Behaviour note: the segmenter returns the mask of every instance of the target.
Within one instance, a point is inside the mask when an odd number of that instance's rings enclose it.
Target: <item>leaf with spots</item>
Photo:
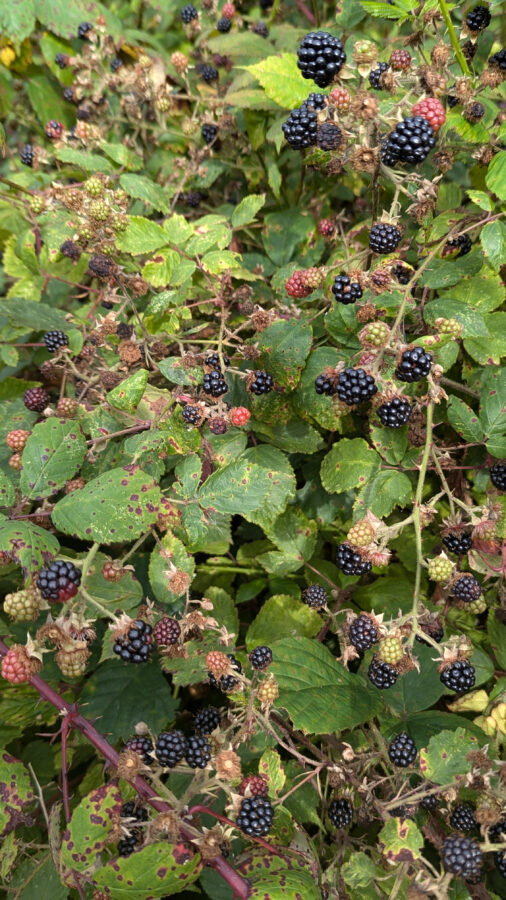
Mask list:
[[[138,405],[144,393],[148,380],[148,371],[144,368],[139,370],[121,382],[112,390],[107,395],[107,400],[111,405],[117,409],[129,412],[134,412]]]
[[[286,781],[286,777],[278,751],[267,748],[259,761],[259,774],[264,776],[267,780],[269,787],[269,797],[275,801],[277,795],[282,789]]]
[[[0,547],[5,551],[11,554],[14,559],[22,567],[25,577],[30,578],[55,557],[59,548],[59,543],[55,536],[43,529],[33,524],[28,520],[0,520]]]
[[[466,441],[475,442],[483,441],[484,433],[477,414],[463,401],[455,396],[450,396],[448,403],[448,418],[451,424],[460,437]]]
[[[272,489],[271,480],[272,473],[257,465],[248,463],[244,460],[240,460],[225,467],[209,476],[202,486],[199,492],[199,502],[205,508],[211,507],[220,513],[241,514],[246,518],[266,501]]]
[[[15,489],[10,479],[5,472],[0,470],[0,508],[8,507],[14,503],[15,495]]]
[[[344,438],[333,446],[322,462],[320,473],[323,486],[328,492],[341,493],[356,487],[363,487],[372,479],[379,469],[381,459],[377,452],[362,438],[348,439]]]
[[[115,900],[145,900],[146,897],[159,898],[184,891],[199,877],[203,864],[202,857],[187,844],[170,844],[164,841],[150,844],[128,857],[111,860],[94,874],[94,883],[101,888],[108,888]]]
[[[60,865],[64,874],[65,881],[70,885],[74,884],[71,872],[83,872],[93,869],[99,856],[110,841],[110,832],[119,824],[122,802],[121,794],[116,781],[111,781],[86,795],[73,812],[70,823],[64,833],[60,853]]]
[[[28,498],[39,500],[57,493],[76,473],[84,460],[87,449],[86,441],[80,426],[74,421],[52,417],[35,426],[25,445],[22,456],[22,468],[19,487]]]
[[[471,770],[472,763],[468,758],[469,753],[477,750],[479,746],[476,738],[464,728],[458,728],[454,731],[444,730],[430,739],[427,748],[420,749],[420,769],[426,779],[437,784],[452,784],[455,780],[462,781],[464,776]]]
[[[52,516],[54,525],[64,533],[85,540],[109,544],[135,539],[148,530],[150,526],[156,523],[161,512],[161,492],[154,480],[137,466],[127,466],[113,469],[89,482],[82,490],[69,494],[55,505]]]
[[[239,870],[243,876],[247,878],[251,885],[250,900],[307,900],[321,900],[322,895],[318,883],[318,869],[317,864],[313,857],[306,858],[301,854],[286,859],[257,850],[250,853],[242,861],[239,866]]]
[[[171,534],[167,534],[151,553],[149,568],[149,578],[152,589],[158,601],[162,603],[172,612],[178,611],[182,605],[178,598],[185,596],[193,578],[195,567],[194,559],[186,550],[182,542]]]
[[[19,825],[28,824],[27,809],[32,803],[34,798],[29,774],[23,763],[4,751],[0,755],[0,834],[4,835],[11,831]]]
[[[300,379],[301,373],[311,348],[312,342],[312,328],[307,324],[297,319],[291,319],[287,321],[281,320],[275,322],[262,332],[258,344],[258,349],[262,355],[262,362],[277,383],[284,387],[292,388],[296,387]]]
[[[414,821],[397,817],[393,817],[385,824],[378,837],[379,844],[385,857],[390,864],[401,863],[412,863],[421,856],[421,852],[424,842],[424,838]]]

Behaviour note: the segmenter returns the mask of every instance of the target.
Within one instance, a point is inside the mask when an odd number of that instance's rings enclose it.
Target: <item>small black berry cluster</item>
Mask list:
[[[272,651],[269,646],[259,645],[250,653],[249,658],[251,664],[254,669],[262,670],[268,667],[272,663],[273,657]]]
[[[417,756],[417,749],[414,741],[406,732],[402,732],[394,738],[389,745],[388,750],[388,754],[391,761],[395,766],[405,768],[412,764]]]
[[[466,660],[458,660],[453,663],[444,667],[440,675],[440,680],[448,689],[458,693],[463,693],[471,690],[475,683],[475,668]]]
[[[322,31],[308,33],[302,40],[297,53],[298,59],[298,67],[303,77],[307,79],[312,79],[320,88],[324,88],[333,82],[346,60],[346,54],[344,50],[342,41],[327,32]]]
[[[316,609],[321,609],[327,604],[327,594],[325,588],[317,584],[313,584],[304,589],[301,596],[302,601],[311,608]]]
[[[196,734],[209,735],[219,726],[221,719],[219,710],[214,707],[208,706],[197,713],[194,723],[194,729]]]
[[[152,626],[140,619],[134,621],[124,635],[117,638],[113,646],[113,652],[126,662],[138,664],[146,661],[149,659],[153,646]]]
[[[153,762],[152,751],[153,753],[153,745],[152,740],[148,737],[134,737],[125,742],[125,749],[136,752],[142,759],[145,765],[151,765]]]
[[[52,601],[65,602],[76,595],[81,581],[81,574],[72,562],[61,560],[55,560],[48,566],[40,570],[37,580],[37,586],[41,593],[44,599]]]
[[[332,286],[332,291],[336,301],[346,305],[354,303],[358,299],[362,297],[363,293],[361,286],[358,282],[352,282],[348,275],[337,275]]]
[[[266,797],[260,796],[253,796],[254,797],[243,799],[236,821],[237,826],[246,834],[257,837],[266,836],[269,832],[272,825],[274,811],[271,803]]]
[[[459,531],[451,531],[442,538],[442,542],[448,551],[457,555],[462,555],[468,552],[473,547],[473,540],[471,532]]]
[[[249,390],[258,396],[272,392],[274,382],[273,377],[264,370],[257,370],[255,373],[254,379],[249,385]]]
[[[216,398],[220,397],[228,391],[228,386],[225,380],[219,356],[216,352],[206,358],[205,365],[212,370],[204,374],[203,387],[204,392]],[[223,360],[225,367],[229,365],[229,358],[224,355]]]
[[[450,826],[457,831],[467,833],[477,828],[478,824],[475,817],[473,808],[468,804],[463,803],[456,805],[450,817],[449,822]]]
[[[348,634],[349,640],[356,650],[362,653],[371,648],[378,640],[378,635],[377,630],[369,616],[363,613],[353,621],[349,627]]]
[[[336,553],[336,566],[346,575],[362,575],[371,571],[372,565],[370,561],[364,559],[359,552],[348,543],[344,542],[338,546]]]
[[[61,348],[69,345],[69,341],[68,337],[63,331],[49,331],[45,333],[43,339],[47,349],[51,353],[55,353]]]
[[[403,352],[400,360],[395,371],[395,378],[406,383],[412,383],[417,382],[428,375],[430,371],[432,363],[432,355],[419,346],[412,349],[408,349]]]
[[[381,404],[377,409],[378,416],[381,422],[385,427],[398,428],[404,425],[409,421],[412,412],[412,408],[410,404],[405,398],[399,397],[395,397],[391,401]]]
[[[397,162],[416,164],[423,162],[435,145],[434,131],[428,120],[420,116],[413,116],[405,119],[396,125],[395,129],[391,132],[383,143],[381,150],[381,159],[384,164],[390,167],[394,166]]]
[[[182,732],[176,729],[159,734],[155,743],[155,752],[158,762],[165,768],[174,768],[185,756],[187,749],[187,742],[186,738]]]
[[[210,670],[207,675],[211,686],[225,692],[231,692],[235,690],[239,684],[239,681],[230,674],[220,676],[218,680]],[[227,654],[232,666],[237,672],[242,673],[242,667],[240,663],[233,654]]]
[[[390,664],[379,659],[378,657],[374,656],[368,668],[368,677],[373,685],[382,690],[392,687],[397,681],[399,674],[395,668]]]
[[[211,747],[208,740],[203,735],[195,735],[188,738],[185,756],[187,764],[192,768],[205,768],[211,757]]]
[[[357,368],[347,367],[339,376],[337,380],[336,391],[340,400],[350,406],[355,405],[368,400],[377,392],[377,387],[373,376],[367,374],[363,368]]]
[[[330,803],[328,811],[329,819],[336,828],[341,829],[350,825],[353,818],[353,808],[349,801],[345,798],[339,798],[334,800]]]

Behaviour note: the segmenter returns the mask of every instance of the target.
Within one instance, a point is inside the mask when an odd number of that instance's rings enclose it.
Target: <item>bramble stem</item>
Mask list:
[[[422,529],[420,515],[420,510],[427,468],[432,446],[433,408],[435,407],[432,400],[427,407],[426,432],[426,440],[422,460],[419,471],[419,476],[415,496],[413,512],[413,518],[415,534],[416,548],[416,567],[415,582],[413,596],[413,604],[411,614],[413,625],[417,620],[421,581],[423,559],[422,546]],[[410,636],[410,644],[413,646],[416,630],[414,626]]]
[[[471,77],[471,73],[457,38],[447,5],[445,0],[438,0],[438,4],[442,15],[449,33],[450,38],[455,54],[457,60],[463,73],[468,77]]]

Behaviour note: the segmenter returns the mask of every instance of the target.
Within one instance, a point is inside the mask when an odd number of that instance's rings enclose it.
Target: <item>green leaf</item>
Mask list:
[[[294,507],[290,507],[269,526],[265,526],[264,530],[269,538],[283,554],[292,557],[295,563],[295,568],[291,568],[290,571],[295,571],[311,558],[314,552],[317,536],[317,526],[316,522],[308,519],[302,510]]]
[[[87,679],[81,695],[81,702],[86,705],[86,716],[91,720],[99,720],[100,730],[108,735],[108,739],[114,743],[121,738],[125,740],[131,737],[135,732],[135,726],[139,720],[139,713],[142,709],[142,719],[155,734],[172,722],[179,702],[173,698],[170,688],[157,663],[149,662],[136,666],[122,661],[117,656],[100,664]],[[108,632],[104,640],[112,642],[112,634]]]
[[[116,408],[129,412],[134,412],[140,401],[144,393],[148,381],[149,373],[144,369],[140,369],[119,384],[107,394],[107,400],[110,405]]]
[[[141,583],[136,578],[133,572],[128,569],[118,582],[111,582],[104,579],[101,569],[107,558],[104,554],[98,553],[95,557],[93,564],[86,577],[86,589],[89,594],[112,612],[119,609],[125,612],[135,614],[137,608],[141,602],[143,593]],[[85,614],[91,617],[96,617],[96,608],[90,603],[86,607]],[[112,644],[110,656],[112,657]]]
[[[372,884],[377,873],[376,867],[370,857],[364,852],[353,852],[340,871],[345,883],[348,887],[357,889],[366,888]]]
[[[502,670],[506,669],[506,625],[502,623],[495,613],[491,611],[488,616],[487,625],[488,636],[498,665]]]
[[[427,709],[437,702],[445,692],[445,687],[441,682],[437,667],[434,662],[434,648],[416,644],[416,655],[420,668],[420,672],[416,668],[404,674],[388,692],[388,696],[385,699],[389,706],[396,712],[399,717],[405,718],[416,712]]]
[[[411,500],[413,489],[409,476],[401,472],[390,470],[379,471],[373,479],[368,482],[358,495],[354,505],[354,511],[359,512],[369,509],[380,519],[388,515],[398,506],[403,507]]]
[[[121,187],[125,190],[130,197],[141,200],[155,209],[166,214],[170,211],[170,202],[168,197],[164,195],[164,190],[161,186],[144,176],[129,174],[123,174],[120,178]]]
[[[202,368],[197,366],[188,368],[183,365],[183,360],[178,357],[167,357],[158,363],[159,370],[165,378],[175,384],[196,386],[202,382],[203,378]]]
[[[278,751],[270,749],[266,749],[262,755],[258,768],[259,774],[264,776],[267,780],[269,788],[268,795],[270,799],[275,800],[278,794],[282,789],[286,781],[286,777]]]
[[[488,379],[482,393],[480,409],[480,422],[487,440],[487,450],[493,455],[499,458],[503,458],[503,436],[506,431],[506,369],[499,369],[494,371]]]
[[[27,497],[38,500],[56,494],[73,477],[83,463],[87,450],[87,444],[78,422],[52,417],[35,426],[25,445],[22,456],[22,468],[20,480],[20,488]]]
[[[129,540],[134,540],[156,523],[160,512],[161,493],[154,480],[137,466],[127,466],[113,469],[88,482],[82,490],[69,494],[58,502],[53,509],[52,518],[57,529],[80,539],[108,544]]]
[[[506,225],[500,219],[486,224],[480,231],[480,239],[482,246],[494,269],[498,272],[504,262],[506,255]]]
[[[188,845],[180,844],[172,844],[163,841],[149,844],[126,858],[118,858],[107,863],[93,875],[93,880],[96,885],[107,888],[115,900],[144,900],[148,896],[152,898],[159,898],[185,891],[198,878],[203,864],[201,856]]]
[[[369,15],[380,18],[393,19],[401,19],[406,17],[405,11],[397,7],[378,0],[360,0],[360,5]]]
[[[62,97],[61,92],[57,91],[49,79],[46,74],[33,74],[26,82],[26,90],[32,106],[42,126],[45,126],[50,119],[55,119],[61,122],[67,126],[71,126],[72,118],[70,113],[69,106]]]
[[[320,629],[322,624],[320,616],[300,601],[289,595],[280,594],[268,598],[264,603],[258,614],[248,629],[246,640],[246,645],[249,653],[258,645],[263,644],[270,645],[285,637],[293,636],[294,634],[312,638]],[[277,659],[277,650],[273,650],[274,659]]]
[[[308,423],[300,419],[296,419],[289,422],[271,426],[257,420],[254,423],[256,431],[264,434],[274,446],[289,453],[299,452],[309,455],[324,447],[324,442],[320,434]]]
[[[240,228],[254,221],[258,212],[265,205],[265,194],[256,195],[255,194],[244,197],[236,207],[232,215],[231,223],[234,229]]]
[[[489,195],[483,191],[477,190],[467,190],[466,192],[472,202],[479,206],[482,209],[488,212],[492,211],[494,207],[493,203]]]
[[[11,506],[14,502],[15,498],[15,490],[13,485],[6,473],[0,470],[0,508]]]
[[[434,259],[427,267],[420,277],[421,284],[432,289],[439,288],[445,288],[459,283],[463,278],[467,278],[477,273],[482,266],[483,261],[480,254],[475,251],[461,258],[449,260]]]
[[[120,250],[133,254],[134,256],[152,252],[167,245],[169,238],[164,228],[152,221],[140,216],[128,216],[128,225],[125,231],[116,237],[116,244]]]
[[[149,576],[151,586],[156,597],[161,603],[169,605],[171,610],[180,607],[176,602],[182,595],[186,594],[186,586],[177,587],[170,581],[176,570],[186,573],[189,577],[188,586],[194,577],[195,565],[193,557],[188,554],[183,543],[171,534],[166,534],[150,555]]]
[[[343,439],[334,445],[323,461],[320,470],[320,475],[324,488],[331,493],[341,493],[352,488],[365,486],[374,476],[379,469],[381,460],[377,452],[361,438]]]
[[[84,872],[92,868],[110,840],[109,836],[121,813],[122,797],[117,783],[113,781],[89,793],[74,809],[71,820],[63,835],[59,861],[65,875],[65,879],[73,884],[72,872]]]
[[[296,484],[294,472],[287,457],[278,449],[267,444],[260,444],[255,447],[248,448],[241,458],[261,467],[266,471],[271,484],[268,502],[249,514],[249,520],[259,525],[263,528],[268,528],[285,509],[288,501],[294,497]]]
[[[287,321],[281,320],[273,323],[261,333],[258,343],[258,349],[263,356],[265,363],[276,382],[285,387],[293,388],[298,384],[303,367],[311,348],[312,340],[312,328],[301,320],[291,319]]]
[[[35,798],[33,792],[29,773],[22,762],[18,760],[6,751],[1,751],[0,756],[0,794],[2,801],[0,808],[0,834],[6,829],[10,830],[18,825],[19,821],[23,821],[23,817],[28,812],[27,807],[31,806]]]
[[[448,417],[451,424],[457,432],[465,441],[474,442],[482,442],[484,434],[478,416],[466,403],[455,396],[450,396],[448,403]]]
[[[214,586],[206,588],[205,594],[207,599],[211,600],[213,607],[211,614],[212,618],[216,619],[219,625],[226,628],[229,633],[237,636],[239,632],[239,620],[237,608],[231,595],[221,588]]]
[[[219,513],[242,514],[245,518],[260,507],[269,495],[272,488],[271,480],[267,471],[261,467],[243,460],[239,460],[215,472],[206,479],[199,492],[199,501],[202,507],[206,508],[211,507]]]
[[[487,186],[492,193],[496,194],[500,201],[506,201],[506,151],[501,151],[493,157],[487,169],[485,180]]]
[[[3,4],[0,7],[0,32],[6,37],[11,39],[17,46],[31,34],[35,27],[35,19],[34,0],[21,0],[23,2]]]
[[[421,852],[424,842],[424,837],[418,828],[415,822],[408,818],[393,817],[388,820],[378,835],[378,842],[384,856],[390,865],[397,863],[412,863],[421,856]]]
[[[297,58],[295,54],[283,53],[279,56],[269,56],[258,63],[243,67],[258,80],[264,89],[267,97],[286,109],[299,106],[308,97],[308,87],[307,82],[302,76],[297,66]]]
[[[471,770],[472,764],[468,757],[469,753],[478,749],[477,739],[464,728],[458,728],[454,731],[444,730],[430,739],[427,748],[420,749],[420,770],[426,779],[437,784],[452,784],[456,779],[460,780]]]
[[[360,676],[352,674],[334,659],[328,648],[305,637],[288,637],[275,643],[273,650],[274,660],[270,668],[278,682],[280,692],[278,704],[286,708],[295,728],[314,734],[330,733],[347,728],[352,728],[371,718],[380,711],[383,703],[378,693],[366,688]]]
[[[21,863],[17,863],[9,881],[9,890],[13,893],[13,897],[20,898],[20,900],[39,900],[44,896],[51,897],[51,900],[68,900],[69,892],[68,888],[63,885],[61,881],[50,852],[49,851],[25,858]]]
[[[374,446],[388,464],[393,465],[398,465],[404,457],[408,444],[406,429],[402,428],[394,429],[386,427],[376,426],[371,426],[371,440]]]
[[[104,18],[108,32],[112,37],[117,38],[122,34],[121,24],[117,17],[105,6],[95,0],[72,0],[72,4],[64,0],[36,0],[36,12],[38,20],[56,34],[69,38],[75,38],[80,23],[88,20],[94,23],[99,15]]]
[[[313,875],[314,859],[311,866],[307,858],[301,856],[296,859],[291,858],[285,859],[271,854],[267,855],[265,850],[251,851],[246,858],[241,861],[240,871],[248,880],[251,886],[250,900],[298,900],[302,897],[306,900],[321,900],[321,890]]]
[[[55,157],[59,160],[80,167],[87,173],[102,172],[106,174],[112,174],[114,168],[109,161],[103,157],[88,151],[74,149],[70,147],[61,147],[55,151]]]
[[[35,575],[45,564],[50,562],[57,554],[59,547],[57,538],[46,530],[39,527],[26,520],[14,520],[0,519],[0,545],[4,551],[9,552],[22,568],[24,574],[27,578]]]
[[[17,327],[25,325],[28,332],[34,331],[61,330],[68,332],[69,327],[66,316],[62,311],[53,308],[43,303],[21,298],[12,297],[11,299],[2,299],[0,306],[0,319],[6,319],[10,325]]]

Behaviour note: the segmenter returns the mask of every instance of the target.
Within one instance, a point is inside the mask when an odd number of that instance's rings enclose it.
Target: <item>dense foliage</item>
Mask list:
[[[500,47],[501,5],[407,0],[238,4],[73,0],[13,0],[0,8],[0,250],[0,429],[0,547],[2,692],[0,698],[0,879],[2,896],[147,900],[189,890],[214,900],[242,898],[500,898],[506,886],[506,776],[501,760],[506,734],[506,619],[504,606],[506,451],[506,315],[501,277],[506,241],[505,50]]]

